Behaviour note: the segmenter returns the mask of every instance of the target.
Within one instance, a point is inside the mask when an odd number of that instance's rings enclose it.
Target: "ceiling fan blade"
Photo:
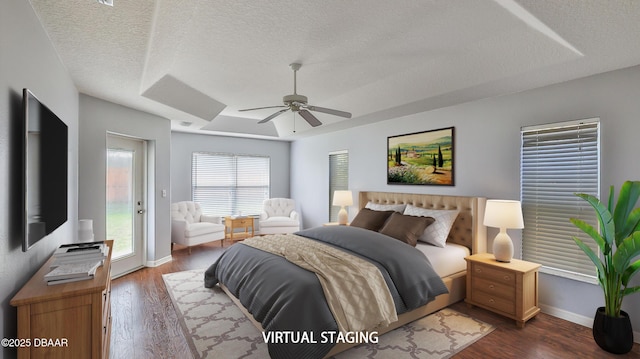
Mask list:
[[[305,107],[309,110],[319,112],[347,118],[351,118],[352,114],[348,112],[331,109],[309,105]]]
[[[289,108],[285,108],[273,114],[262,120],[258,122],[260,124],[265,123],[269,121],[287,111],[289,111]]]
[[[321,125],[322,123],[312,114],[309,111],[305,110],[299,110],[298,112],[302,118],[303,117],[312,127],[316,127]]]
[[[253,108],[237,110],[240,112],[256,110],[264,109],[277,108],[281,108],[286,107],[288,106],[281,105],[277,106],[271,106],[263,107]]]

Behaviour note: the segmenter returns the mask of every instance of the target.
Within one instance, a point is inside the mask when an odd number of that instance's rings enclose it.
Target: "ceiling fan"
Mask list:
[[[347,118],[351,118],[351,113],[332,109],[308,105],[308,100],[306,96],[297,94],[296,89],[296,73],[301,67],[301,63],[292,63],[290,66],[294,73],[294,89],[293,94],[284,96],[283,101],[284,105],[253,108],[238,110],[241,111],[248,111],[272,108],[284,108],[258,122],[259,123],[265,123],[290,110],[293,112],[298,112],[300,116],[304,118],[312,127],[316,127],[322,124],[310,111],[314,111]]]

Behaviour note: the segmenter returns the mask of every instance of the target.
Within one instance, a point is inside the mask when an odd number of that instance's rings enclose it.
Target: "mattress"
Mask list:
[[[449,243],[443,248],[438,247],[424,243],[418,242],[415,248],[425,254],[431,263],[437,274],[441,277],[445,277],[458,272],[466,270],[467,265],[464,258],[470,255],[470,252],[468,248],[461,245]]]

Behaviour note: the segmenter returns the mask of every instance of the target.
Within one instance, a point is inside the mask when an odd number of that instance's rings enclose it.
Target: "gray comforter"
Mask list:
[[[266,331],[285,331],[313,333],[316,343],[269,343],[268,349],[271,358],[323,358],[335,344],[331,342],[322,343],[322,332],[337,331],[337,325],[326,302],[321,285],[315,274],[299,267],[283,258],[239,243],[231,247],[205,271],[205,287],[211,287],[221,282],[235,295]],[[428,303],[438,295],[448,292],[445,285],[433,269],[424,254],[409,245],[379,233],[355,227],[341,226],[328,226],[299,231],[295,234],[335,246],[367,260],[379,268],[390,290],[398,315]]]

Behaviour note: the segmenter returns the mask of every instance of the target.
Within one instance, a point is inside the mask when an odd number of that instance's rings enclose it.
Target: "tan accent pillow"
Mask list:
[[[355,218],[351,221],[350,225],[367,229],[374,231],[379,231],[384,225],[386,221],[389,217],[395,211],[376,211],[366,208],[362,208],[358,213]]]
[[[393,213],[380,231],[380,233],[387,235],[415,247],[418,239],[424,232],[427,227],[435,222],[435,219],[431,217],[408,216],[397,213]]]

